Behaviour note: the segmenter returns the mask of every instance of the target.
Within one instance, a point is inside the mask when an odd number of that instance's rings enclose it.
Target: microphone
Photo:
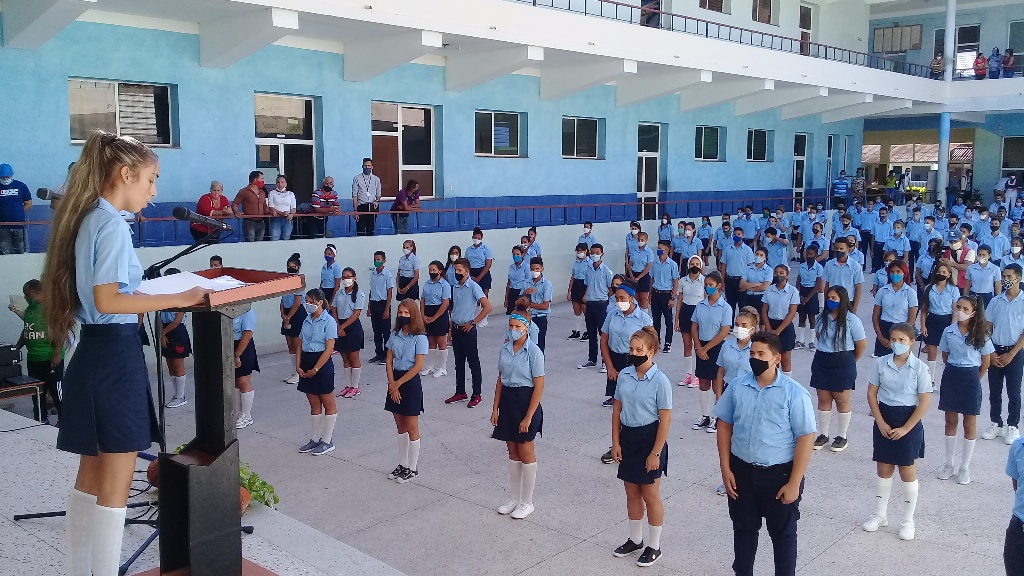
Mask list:
[[[37,197],[42,200],[47,200],[58,199],[62,196],[50,188],[38,188],[36,192]]]
[[[175,219],[208,226],[218,231],[233,232],[232,226],[225,222],[195,213],[183,207],[179,206],[172,209],[172,214]]]

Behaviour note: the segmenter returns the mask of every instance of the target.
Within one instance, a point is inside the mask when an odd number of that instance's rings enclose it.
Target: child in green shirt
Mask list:
[[[29,306],[23,312],[24,328],[18,343],[18,348],[25,347],[27,351],[27,365],[28,375],[45,383],[47,392],[50,396],[57,411],[59,420],[61,410],[60,391],[60,383],[63,377],[63,349],[55,347],[47,332],[45,311],[42,302],[42,283],[34,278],[23,285],[23,292]],[[39,411],[42,421],[46,421],[45,407]],[[38,403],[37,398],[33,396],[34,405]]]

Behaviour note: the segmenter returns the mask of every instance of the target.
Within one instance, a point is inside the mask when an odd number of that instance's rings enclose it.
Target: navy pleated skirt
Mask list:
[[[334,378],[335,374],[335,368],[333,363],[333,359],[329,358],[319,371],[311,378],[300,377],[297,387],[298,391],[306,394],[321,395],[330,394],[334,392],[335,386]],[[301,351],[300,364],[304,371],[310,370],[315,366],[323,352],[311,352]]]
[[[779,334],[779,336],[782,352],[788,352],[794,350],[796,339],[796,332],[793,321]],[[772,329],[776,329],[782,323],[784,319],[777,320],[769,318],[768,321]]]
[[[503,386],[499,403],[498,421],[492,433],[492,438],[507,442],[524,443],[533,441],[538,433],[542,435],[543,421],[543,407],[539,405],[531,420],[530,425],[526,433],[520,432],[520,425],[527,413],[535,389],[531,386],[517,387],[507,387]]]
[[[873,427],[873,461],[899,466],[912,466],[916,460],[925,456],[925,436],[923,424],[919,421],[916,426],[904,436],[898,440],[892,440],[882,435],[876,423]],[[916,409],[916,406],[890,406],[879,402],[879,410],[884,421],[892,428],[898,428],[906,424]]]
[[[939,410],[946,412],[953,412],[966,415],[980,415],[982,402],[982,389],[978,367],[960,367],[947,364],[944,368],[941,380],[939,406]]]
[[[450,306],[438,319],[425,325],[427,335],[435,337],[444,336],[448,334],[450,327]],[[424,311],[426,316],[434,316],[440,308],[440,305],[424,305]]]
[[[722,343],[720,343],[707,351],[708,359],[703,361],[698,355],[694,354],[695,360],[695,374],[698,378],[712,381],[717,377],[718,369],[717,361],[722,347]],[[705,346],[709,341],[700,341],[701,346]]]
[[[421,377],[417,374],[411,379],[399,388],[401,398],[401,402],[394,402],[385,387],[385,410],[399,415],[408,416],[419,416],[424,410],[423,394],[421,381]],[[396,380],[405,376],[408,371],[393,370],[393,373]]]
[[[241,366],[235,368],[235,379],[251,375],[252,372],[261,372],[253,339],[250,340],[240,357]],[[240,341],[234,341],[233,348],[235,351]]]
[[[413,279],[400,276],[398,276],[397,280],[399,288],[406,289],[408,285],[408,290],[403,294],[395,290],[395,300],[399,302],[408,299],[418,300],[420,296],[420,290],[418,282],[413,282]]]
[[[296,338],[300,336],[302,325],[307,316],[307,313],[304,307],[300,305],[300,306],[296,312],[292,317],[287,328],[282,325],[281,334],[287,337],[294,337]]]
[[[669,452],[667,442],[663,448],[660,458],[661,467],[653,471],[646,470],[646,460],[653,450],[660,421],[656,421],[645,426],[633,427],[621,425],[619,443],[622,453],[622,459],[618,467],[617,478],[628,483],[644,485],[652,484],[663,474],[667,475]]]
[[[942,315],[929,313],[926,317],[925,322],[928,332],[928,336],[924,338],[925,345],[933,345],[937,346],[940,343],[942,332],[952,324],[952,314]]]
[[[816,351],[812,359],[810,386],[816,389],[831,392],[843,392],[849,390],[854,390],[857,376],[857,368],[853,352],[848,351],[831,353],[827,352]]]
[[[161,353],[164,358],[173,359],[181,359],[189,357],[192,353],[192,349],[189,334],[184,323],[180,324],[167,335],[168,341],[167,345],[161,348]]]
[[[335,350],[342,353],[358,352],[364,348],[364,331],[360,320],[358,319],[344,329],[345,335],[340,335],[335,341]],[[339,331],[342,324],[348,320],[348,318],[338,320]]]

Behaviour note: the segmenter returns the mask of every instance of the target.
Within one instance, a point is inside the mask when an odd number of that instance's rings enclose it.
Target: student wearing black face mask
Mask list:
[[[282,322],[281,334],[286,337],[286,342],[292,365],[296,364],[295,360],[300,351],[301,345],[299,337],[303,322],[307,316],[303,305],[303,292],[286,295],[281,298],[280,311]],[[293,253],[287,262],[287,272],[291,274],[299,274],[301,267],[300,254]],[[297,372],[284,380],[285,382],[293,385],[298,383],[299,376]]]
[[[386,346],[386,369],[388,385],[384,409],[393,413],[399,437],[399,464],[388,477],[400,483],[405,483],[418,476],[418,461],[420,449],[420,436],[418,424],[419,414],[423,412],[423,392],[419,373],[424,365],[429,346],[423,321],[415,302],[408,299],[402,301],[397,308],[394,327]]]
[[[428,268],[429,278],[424,285],[420,302],[420,309],[424,322],[429,346],[425,368],[421,372],[421,376],[432,375],[436,378],[448,375],[446,368],[448,354],[447,343],[447,338],[450,328],[450,312],[452,292],[451,286],[443,276],[444,264],[435,260],[430,263]]]

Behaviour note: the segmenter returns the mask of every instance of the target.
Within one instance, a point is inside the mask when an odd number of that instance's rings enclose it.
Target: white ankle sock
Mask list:
[[[714,394],[713,390],[701,390],[699,393],[699,402],[701,411],[701,415],[707,417],[711,415],[711,406],[714,400]]]
[[[782,371],[783,375],[788,376],[786,377],[792,378],[792,371],[786,372],[787,371]]]
[[[94,528],[93,514],[96,507],[96,496],[73,489],[69,495],[66,507],[67,572],[67,576],[92,576],[92,536]]]
[[[930,372],[930,376],[934,382],[935,377],[935,373],[937,362],[937,360],[928,360],[927,363],[929,367]]]
[[[351,386],[354,388],[359,388],[360,379],[361,373],[361,368],[351,368]]]
[[[336,412],[335,414],[325,415],[323,421],[323,426],[321,436],[321,440],[326,443],[331,444],[333,439],[333,433],[338,416]]]
[[[510,492],[513,499],[517,501],[521,500],[523,473],[523,465],[521,461],[509,460]]]
[[[660,539],[663,526],[658,526],[648,525],[648,540],[646,543],[647,546],[655,550],[660,550]]]
[[[537,475],[537,461],[529,464],[522,464],[522,479],[521,502],[532,505],[532,501]]]
[[[848,430],[852,417],[852,411],[847,413],[839,412],[838,415],[838,436],[844,438],[848,438],[847,434]]]
[[[945,462],[948,467],[952,469],[955,467],[955,457],[957,440],[957,436],[945,436],[945,454],[946,458]]]
[[[174,398],[185,399],[186,376],[173,376],[171,377],[174,389]]]
[[[118,574],[120,563],[121,549],[124,531],[126,514],[126,508],[113,508],[97,505],[94,510],[92,517],[93,522],[92,537],[92,571],[95,576],[114,576]]]
[[[352,379],[352,368],[346,367],[342,370],[344,377],[345,383],[345,387],[351,387]]]
[[[582,334],[584,329],[585,318],[583,314],[575,316],[575,326],[574,331],[578,332]]]
[[[420,438],[414,441],[409,440],[409,445],[408,452],[409,450],[408,461],[409,463],[407,467],[411,470],[418,471],[418,462],[421,442]]]
[[[289,354],[291,370],[292,368],[293,372],[293,373],[297,373],[296,369],[295,369],[297,364],[296,359],[297,354]]]
[[[965,439],[962,447],[960,469],[969,468],[970,463],[977,440],[969,440]]]
[[[321,434],[323,426],[324,413],[318,414],[311,414],[310,418],[311,424],[311,431],[310,440],[316,441],[322,438]]]
[[[446,366],[449,353],[449,348],[443,349],[438,349],[438,355],[435,367],[435,371],[446,370]]]
[[[642,533],[643,525],[643,520],[631,520],[629,522],[629,540],[636,544],[640,544],[643,543],[643,537]]]
[[[251,418],[251,412],[254,401],[254,390],[249,392],[244,392],[240,393],[240,406],[242,415],[247,416]]]
[[[904,482],[904,491],[903,491],[905,507],[903,513],[903,522],[912,522],[916,508],[918,498],[919,486],[919,482],[916,480],[911,482]]]
[[[818,434],[828,437],[829,433],[831,414],[832,416],[831,410],[825,411],[817,410],[817,420]]]
[[[409,435],[408,433],[398,434],[398,443],[399,465],[404,467],[408,467],[409,446],[410,442]]]
[[[695,355],[692,355],[684,357],[686,368],[686,374],[693,374],[695,367]]]
[[[891,477],[889,478],[877,478],[876,501],[876,515],[884,518],[887,517],[887,509],[893,481]]]

